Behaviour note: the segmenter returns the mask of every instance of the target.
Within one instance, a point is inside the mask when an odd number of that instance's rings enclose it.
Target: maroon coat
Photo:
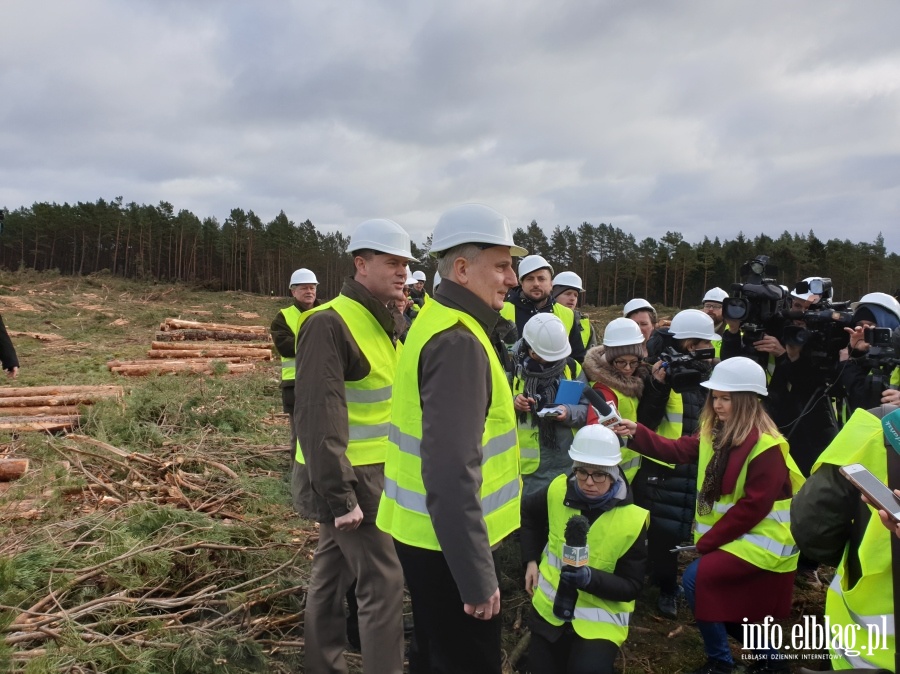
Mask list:
[[[793,496],[789,472],[779,447],[773,446],[760,454],[748,465],[743,497],[706,533],[698,539],[697,550],[702,555],[697,574],[695,618],[699,620],[721,622],[741,622],[745,617],[752,623],[771,615],[776,619],[787,618],[790,614],[795,571],[780,573],[763,570],[719,548],[747,532],[769,514],[775,501]],[[638,423],[638,429],[629,447],[643,454],[671,463],[696,463],[699,455],[699,436],[687,436],[674,440],[663,438]],[[743,444],[731,452],[722,483],[722,494],[733,493],[739,475],[759,437],[758,431],[753,431]],[[702,485],[705,475],[697,475],[698,488]]]

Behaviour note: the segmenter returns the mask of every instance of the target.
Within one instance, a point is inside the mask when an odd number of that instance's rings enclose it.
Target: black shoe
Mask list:
[[[672,619],[677,619],[677,601],[676,594],[660,593],[658,600],[657,607],[660,614],[665,617]]]
[[[739,671],[733,663],[729,663],[721,660],[709,658],[700,668],[693,670],[686,674],[732,674],[737,671]]]

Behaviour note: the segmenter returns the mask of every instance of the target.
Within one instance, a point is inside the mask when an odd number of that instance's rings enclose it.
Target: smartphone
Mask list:
[[[840,472],[855,486],[861,491],[876,508],[886,511],[891,520],[896,524],[900,523],[900,499],[879,479],[861,464],[851,464],[840,468]]]
[[[559,408],[553,407],[549,408],[545,408],[540,410],[536,413],[539,417],[546,418],[554,418],[560,416],[562,412]]]

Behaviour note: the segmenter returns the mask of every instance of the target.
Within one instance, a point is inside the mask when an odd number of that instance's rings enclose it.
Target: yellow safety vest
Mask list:
[[[540,561],[538,582],[534,592],[533,607],[549,623],[558,626],[565,623],[553,614],[553,607],[559,583],[565,527],[572,516],[581,514],[579,510],[563,505],[568,477],[563,474],[552,481],[548,491],[549,538]],[[588,563],[591,568],[614,574],[617,562],[632,546],[649,520],[649,511],[632,504],[616,507],[600,515],[591,526],[588,533]],[[635,603],[606,600],[579,589],[572,622],[575,632],[584,639],[606,639],[620,646],[627,638],[629,622]]]
[[[334,299],[304,313],[299,327],[300,331],[310,315],[326,309],[335,310],[346,324],[370,366],[370,373],[361,380],[344,382],[348,414],[349,438],[346,455],[351,464],[357,466],[384,463],[387,447],[390,422],[392,387],[398,359],[398,349],[374,316],[361,304],[344,295],[339,295]],[[296,461],[303,464],[305,460],[298,439],[295,454]]]
[[[303,313],[298,309],[296,305],[292,305],[279,311],[285,318],[286,322],[294,337],[294,348],[295,354],[298,339],[299,329]],[[295,369],[296,357],[281,357],[281,377],[282,381],[291,381],[295,380],[296,371]]]
[[[574,325],[575,316],[573,311],[567,307],[554,302],[552,306],[552,313],[562,321],[567,333],[570,334]],[[505,302],[499,314],[507,320],[515,323],[516,319],[516,309],[515,305],[509,302]]]
[[[625,476],[629,484],[632,483],[640,467],[642,456],[634,450],[624,446],[621,450],[622,458],[619,467]],[[639,400],[634,396],[629,396],[614,388],[608,387],[616,395],[618,402],[616,408],[621,418],[637,422],[637,408]],[[592,389],[596,382],[590,382]]]
[[[589,317],[582,316],[580,320],[582,342],[586,350],[591,346],[592,328]]]
[[[683,399],[681,394],[674,391],[670,391],[666,404],[663,417],[656,431],[660,436],[671,439],[677,439],[682,436],[683,428]]]
[[[844,554],[826,594],[825,614],[832,626],[859,626],[855,631],[856,641],[852,655],[843,650],[830,649],[833,655],[832,665],[836,670],[856,668],[893,670],[895,646],[892,562],[890,534],[873,510],[860,543],[858,554],[862,575],[853,587],[847,586],[846,567],[850,552],[849,545],[845,546]],[[866,410],[857,409],[840,432],[822,454],[813,468],[813,473],[823,464],[841,466],[856,463],[862,464],[883,482],[887,483],[887,462],[885,453],[893,450],[885,447],[881,421]],[[869,625],[876,626],[883,639],[870,647]]]
[[[426,492],[422,475],[422,409],[419,388],[419,360],[423,348],[436,335],[460,324],[478,339],[490,363],[492,394],[481,442],[481,504],[490,545],[496,544],[520,526],[521,483],[515,414],[507,376],[484,330],[474,317],[431,300],[426,303],[410,330],[398,364],[390,424],[390,435],[385,463],[385,481],[376,521],[377,526],[397,540],[412,546],[436,551],[441,549],[426,503]],[[460,420],[460,423],[480,423],[480,420]]]
[[[526,414],[525,421],[517,421],[517,432],[520,455],[521,474],[532,474],[538,469],[540,462],[539,428],[531,425],[530,414]],[[574,372],[567,362],[561,379],[576,380],[581,371],[581,367],[574,361],[575,367]],[[517,374],[513,379],[512,386],[514,400],[517,395],[524,393],[524,380]],[[573,427],[572,433],[577,432]]]
[[[796,569],[799,552],[790,530],[790,510],[791,498],[775,501],[769,514],[749,531],[720,548],[761,569],[776,572],[788,572]],[[788,444],[785,438],[762,434],[742,467],[733,494],[723,494],[714,504],[710,513],[702,515],[697,512],[694,533],[695,543],[743,497],[748,467],[752,460],[771,447],[778,445],[789,470],[793,494],[798,491],[805,480],[788,452]],[[709,433],[701,432],[698,465],[698,485],[702,480],[708,464],[714,455]]]

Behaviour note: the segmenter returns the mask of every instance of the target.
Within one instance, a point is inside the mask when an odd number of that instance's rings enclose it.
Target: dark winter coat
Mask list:
[[[545,305],[539,309],[535,307],[533,302],[522,294],[521,288],[515,288],[508,293],[506,300],[515,307],[515,323],[519,338],[521,337],[525,323],[533,316],[539,313],[552,313],[556,301],[553,297],[549,297]],[[581,336],[581,324],[576,320],[573,313],[573,325],[569,335],[569,342],[572,349],[570,356],[582,364],[585,354],[585,348]],[[563,307],[567,312],[572,310]]]

